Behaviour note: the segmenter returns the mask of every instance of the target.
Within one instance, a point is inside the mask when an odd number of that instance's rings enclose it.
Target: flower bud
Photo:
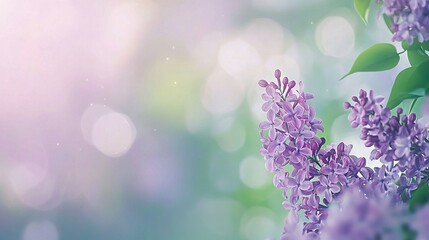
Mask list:
[[[278,69],[276,69],[274,75],[276,79],[280,79],[281,75],[281,71]]]
[[[265,80],[260,80],[258,83],[260,87],[267,87],[268,86],[268,82]]]

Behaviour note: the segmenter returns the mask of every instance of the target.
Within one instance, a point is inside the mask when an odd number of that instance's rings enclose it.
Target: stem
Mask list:
[[[314,157],[306,157],[313,162],[314,162],[320,167],[322,167],[318,160]]]
[[[408,114],[410,114],[414,106],[418,99],[419,98],[415,98],[412,103],[409,110]]]

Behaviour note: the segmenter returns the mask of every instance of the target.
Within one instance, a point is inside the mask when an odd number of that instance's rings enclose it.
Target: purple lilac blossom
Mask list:
[[[418,210],[411,222],[411,228],[415,231],[417,235],[416,240],[427,240],[429,237],[429,204]]]
[[[342,195],[336,201],[332,203],[328,211],[329,218],[326,220],[320,235],[320,240],[371,240],[375,239],[386,240],[400,240],[404,239],[401,232],[401,225],[405,222],[404,207],[401,205],[395,205],[393,200],[384,195],[370,189],[367,194],[357,187],[351,187],[344,190]]]
[[[376,174],[376,180],[372,184],[378,185],[399,201],[401,196],[403,197],[410,198],[412,192],[422,183],[427,183],[427,173],[429,165],[429,145],[427,128],[418,124],[414,113],[408,114],[404,114],[402,109],[398,108],[395,115],[391,115],[390,110],[381,105],[383,98],[375,96],[373,91],[368,92],[361,90],[358,96],[352,97],[353,103],[346,102],[344,105],[346,109],[350,109],[349,120],[353,128],[361,127],[361,133],[360,138],[364,141],[365,146],[373,148],[370,158],[372,160],[379,160],[384,163],[384,167],[375,170]]]
[[[373,170],[365,166],[366,162],[365,158],[359,158],[350,154],[352,146],[342,143],[322,148],[326,139],[317,137],[317,133],[324,130],[320,119],[315,118],[315,110],[306,102],[314,97],[310,94],[305,92],[303,82],[297,83],[285,77],[281,79],[281,72],[277,69],[275,73],[276,82],[259,81],[259,85],[267,91],[262,96],[265,102],[262,107],[264,112],[267,112],[267,121],[260,123],[260,133],[262,144],[260,152],[266,162],[267,170],[275,173],[274,180],[274,185],[283,191],[284,200],[283,205],[289,212],[288,219],[285,224],[282,239],[295,239],[298,231],[303,239],[318,239],[324,221],[327,217],[327,208],[340,194],[343,189],[353,185],[362,186],[369,184],[376,175]],[[298,212],[303,212],[307,222],[299,223]],[[290,171],[285,170],[285,165],[291,167]]]
[[[382,9],[382,13],[388,16],[392,17],[393,22],[390,27],[394,34],[392,38],[393,41],[401,41],[406,40],[410,45],[415,40],[422,42],[429,40],[429,0],[386,0],[382,1],[380,0],[376,0],[379,4],[381,1],[383,5]]]
[[[352,96],[352,103],[344,102],[344,107],[351,110],[349,120],[353,128],[361,127],[360,137],[367,147],[373,148],[369,159],[383,162],[383,166],[372,169],[366,166],[366,158],[351,155],[352,146],[341,143],[323,147],[326,139],[318,137],[317,133],[323,131],[322,120],[315,118],[315,110],[306,102],[314,97],[305,91],[303,84],[292,81],[285,77],[281,80],[281,72],[276,69],[275,76],[277,83],[260,80],[259,85],[265,89],[263,111],[267,112],[267,121],[260,123],[260,133],[262,144],[260,152],[266,162],[267,171],[274,172],[274,185],[283,191],[284,200],[283,205],[289,212],[284,228],[281,239],[318,239],[322,236],[326,239],[337,239],[345,231],[352,235],[363,232],[359,224],[350,229],[345,226],[358,217],[367,230],[364,237],[355,239],[372,239],[376,237],[383,239],[395,239],[396,233],[391,227],[398,229],[397,222],[389,221],[389,209],[396,215],[395,207],[387,208],[391,201],[398,205],[411,196],[412,192],[421,184],[428,184],[429,146],[427,126],[417,123],[415,114],[404,114],[402,109],[398,108],[395,115],[382,105],[383,99],[372,92],[360,91],[359,96]],[[329,210],[334,205],[350,203],[340,203],[351,197],[342,196],[345,191],[351,188],[349,195],[356,195],[355,206],[349,210],[344,210],[344,219],[334,214],[335,210]],[[299,211],[306,217],[305,223],[300,222]],[[374,222],[378,222],[380,226],[372,229]],[[335,219],[343,221],[332,225]],[[415,222],[412,227],[418,228]],[[362,195],[366,201],[361,200]],[[379,205],[380,209],[375,209]]]

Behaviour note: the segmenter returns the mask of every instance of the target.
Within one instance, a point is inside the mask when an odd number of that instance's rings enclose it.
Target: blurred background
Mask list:
[[[312,103],[325,125],[324,137],[330,142],[344,141],[355,144],[355,153],[365,157],[368,153],[358,141],[358,134],[349,128],[346,111],[342,109],[342,103],[358,92],[359,88],[374,89],[379,94],[388,96],[396,71],[355,74],[342,81],[337,80],[346,73],[359,53],[374,43],[390,41],[390,34],[375,10],[370,13],[370,23],[366,27],[353,10],[352,1],[316,0],[98,0],[0,0],[0,239],[44,240],[143,239],[278,239],[287,213],[281,206],[282,197],[272,184],[272,175],[265,171],[264,161],[259,155],[258,123],[264,118],[257,81],[261,79],[273,80],[273,72],[277,68],[292,79],[303,81],[316,98]]]

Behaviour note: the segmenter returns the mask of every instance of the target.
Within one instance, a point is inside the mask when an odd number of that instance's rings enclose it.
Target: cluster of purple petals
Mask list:
[[[355,186],[345,189],[339,199],[332,204],[328,211],[329,217],[325,222],[320,238],[322,240],[371,240],[375,239],[386,240],[402,240],[404,237],[401,232],[401,227],[406,221],[406,216],[404,213],[404,206],[396,204],[393,200],[385,195],[371,189],[366,189],[369,191],[364,191],[360,188]]]
[[[267,120],[260,124],[260,133],[262,144],[260,152],[266,162],[266,169],[275,173],[274,185],[283,191],[284,200],[283,206],[290,211],[283,232],[282,239],[319,239],[323,222],[327,217],[328,206],[339,196],[342,190],[351,186],[362,186],[371,185],[381,171],[375,172],[366,166],[366,158],[359,158],[350,154],[352,146],[342,143],[322,148],[325,142],[324,138],[319,138],[316,133],[323,131],[322,121],[315,117],[315,110],[306,102],[314,97],[310,94],[303,91],[303,82],[298,83],[291,81],[286,77],[282,78],[280,71],[276,70],[274,75],[277,81],[271,82],[260,80],[259,85],[266,90],[262,97],[264,101],[262,109],[267,115]],[[298,212],[302,212],[308,221],[299,223]],[[390,184],[379,181],[375,188],[383,191],[384,187],[378,187]],[[286,166],[290,167],[288,171],[284,170]]]
[[[419,240],[427,240],[429,237],[429,205],[426,205],[415,214],[411,222],[411,229],[415,231],[417,234],[416,239]]]
[[[425,41],[429,39],[429,0],[383,0],[383,5],[382,12],[388,16],[392,17],[393,22],[391,28],[394,33],[392,40],[396,41],[400,41],[407,40],[411,45],[415,39],[421,42]],[[381,2],[381,0],[377,0],[377,2]]]
[[[397,109],[396,114],[392,115],[389,109],[381,105],[383,98],[375,96],[371,90],[369,93],[361,90],[358,96],[352,97],[353,103],[345,102],[344,107],[351,110],[349,116],[349,120],[353,128],[361,127],[361,132],[360,137],[364,142],[366,147],[373,148],[370,158],[372,160],[380,160],[385,165],[381,168],[375,169],[376,179],[372,184],[376,185],[380,188],[385,190],[398,199],[411,196],[411,192],[417,188],[422,183],[427,183],[427,174],[429,163],[429,145],[427,128],[418,124],[414,113],[408,114],[404,114],[401,108]]]

